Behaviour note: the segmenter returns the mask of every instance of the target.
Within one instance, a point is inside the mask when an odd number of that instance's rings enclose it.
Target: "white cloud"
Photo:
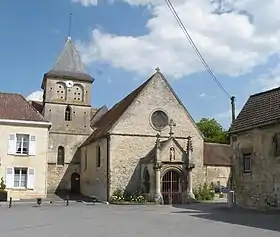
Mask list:
[[[208,96],[204,93],[201,93],[199,96],[202,98],[206,97]]]
[[[265,74],[260,76],[257,80],[257,81],[260,86],[262,90],[268,90],[273,88],[278,87],[280,86],[280,64],[279,64],[274,68],[272,68],[269,72]]]
[[[89,6],[93,6],[97,5],[98,1],[99,0],[72,0],[72,2],[77,3],[79,3],[83,5],[84,6],[88,7]]]
[[[36,91],[34,92],[33,92],[26,97],[26,100],[31,101],[29,100],[38,101],[42,102],[43,100],[43,91]]]
[[[223,0],[219,8],[215,0],[172,0],[173,4],[197,46],[214,72],[234,76],[249,72],[256,66],[265,63],[271,55],[280,53],[280,15],[276,9],[280,9],[280,1],[272,0]],[[93,29],[90,41],[82,42],[79,46],[84,62],[90,65],[96,61],[106,62],[117,68],[121,68],[130,71],[136,72],[140,75],[148,75],[157,65],[170,78],[178,78],[204,70],[200,62],[181,31],[167,6],[163,0],[122,0],[132,5],[142,5],[153,6],[149,8],[152,16],[146,24],[149,33],[138,37],[117,35],[98,29]],[[222,14],[212,13],[218,10],[225,12]]]

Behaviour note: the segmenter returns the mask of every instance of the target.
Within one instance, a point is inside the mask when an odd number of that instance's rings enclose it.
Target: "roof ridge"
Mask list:
[[[141,92],[150,81],[153,77],[156,74],[154,73],[149,79],[145,81],[141,84],[134,90],[123,98],[123,99],[118,102],[101,117],[94,125],[98,128],[93,131],[93,132],[85,141],[81,146],[84,146],[94,141],[94,139],[98,138],[98,137],[106,135],[113,126],[119,119],[122,115],[133,102],[135,99]],[[119,110],[117,109],[120,108]]]
[[[274,88],[264,91],[260,92],[250,95],[250,97],[253,97],[261,95],[275,91],[280,90],[280,86],[275,88]]]
[[[232,146],[229,144],[222,143],[210,142],[204,142],[205,144],[210,145],[218,145],[221,146],[219,145],[228,146]]]

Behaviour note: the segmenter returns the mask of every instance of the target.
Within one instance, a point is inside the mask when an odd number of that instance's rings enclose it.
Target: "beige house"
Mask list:
[[[165,203],[183,203],[194,197],[192,188],[206,181],[204,162],[204,149],[205,145],[203,136],[197,127],[194,121],[163,75],[158,69],[155,74],[107,112],[92,125],[94,131],[81,147],[81,193],[90,196],[96,196],[107,201],[116,189],[122,189],[130,193],[141,190],[150,198]],[[215,150],[231,149],[229,146],[216,145],[210,148],[212,152],[207,156],[207,160],[216,159],[208,156],[219,154],[228,155],[228,152],[220,152]]]
[[[233,180],[236,193],[236,198],[237,204],[244,207],[260,209],[275,208],[280,208],[280,119],[280,87],[257,94],[251,95],[238,116],[232,125],[230,129],[233,151]]]
[[[21,95],[8,93],[0,93],[0,135],[1,139],[0,148],[0,176],[4,179],[8,193],[8,197],[12,197],[14,200],[19,199],[25,199],[39,197],[46,197],[47,193],[47,155],[50,123],[25,100]]]

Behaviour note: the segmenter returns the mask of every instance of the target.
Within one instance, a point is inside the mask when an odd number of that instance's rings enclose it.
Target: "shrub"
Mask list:
[[[123,202],[125,201],[130,202],[143,203],[147,202],[146,198],[140,193],[142,192],[136,192],[132,194],[126,191],[126,192],[120,189],[116,189],[111,197],[111,201],[116,202]]]
[[[110,200],[116,202],[120,202],[124,201],[123,190],[119,188],[117,188],[113,193]]]
[[[211,185],[209,185],[206,183],[205,182],[202,186],[201,183],[197,188],[194,193],[195,195],[196,200],[213,200],[215,195],[214,191],[211,187]]]
[[[5,185],[3,177],[2,176],[0,183],[0,190],[3,191],[6,189],[6,185]]]

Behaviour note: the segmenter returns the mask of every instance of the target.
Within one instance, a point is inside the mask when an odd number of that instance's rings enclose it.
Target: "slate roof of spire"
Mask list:
[[[52,70],[56,71],[67,72],[82,73],[86,73],[82,62],[79,54],[77,50],[70,37],[68,37],[68,38],[61,53],[58,58],[53,67]]]
[[[44,75],[44,79],[42,85],[42,89],[45,79],[45,77],[54,77],[65,78],[81,80],[82,81],[93,82],[93,78],[86,72],[80,56],[75,46],[70,37],[69,36],[65,43],[63,48],[52,69]]]

